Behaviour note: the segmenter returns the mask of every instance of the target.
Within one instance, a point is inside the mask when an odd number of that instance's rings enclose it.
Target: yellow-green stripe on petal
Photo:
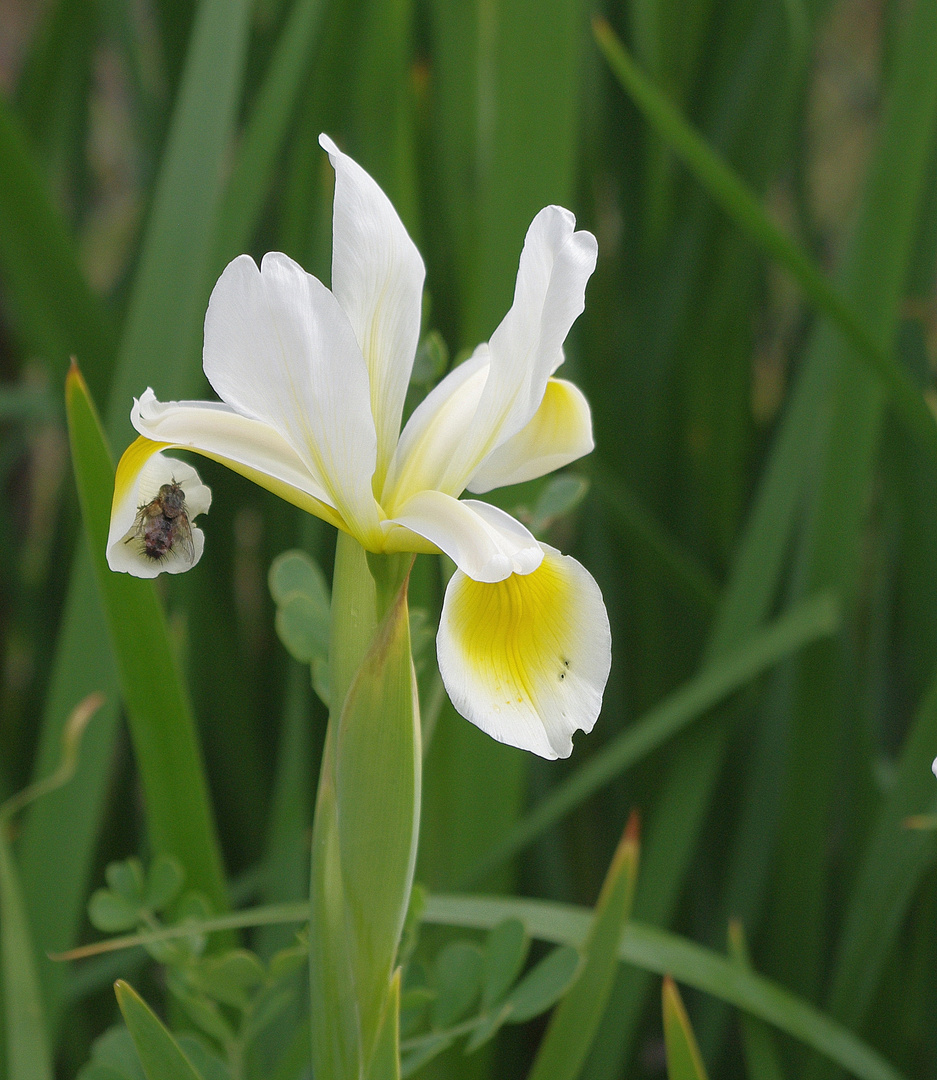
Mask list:
[[[574,731],[590,731],[598,716],[611,662],[609,622],[600,591],[592,576],[575,560],[543,544],[544,558],[538,569],[527,575],[514,574],[499,583],[478,583],[457,570],[447,588],[437,641],[440,671],[453,704],[460,713],[495,739],[550,759],[570,756]]]

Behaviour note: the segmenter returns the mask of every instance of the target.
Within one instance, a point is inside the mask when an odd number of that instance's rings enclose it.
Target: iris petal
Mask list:
[[[268,252],[259,269],[249,256],[239,256],[226,267],[213,291],[205,321],[204,370],[214,389],[227,404],[246,417],[258,419],[275,429],[307,464],[308,470],[325,488],[329,500],[356,537],[366,546],[378,536],[378,514],[371,486],[376,457],[376,438],[370,403],[368,373],[350,323],[331,292],[284,254]]]
[[[106,553],[108,564],[112,570],[129,573],[135,577],[152,578],[163,572],[180,573],[192,568],[200,560],[204,547],[204,532],[192,524],[195,517],[208,511],[211,501],[211,490],[202,483],[195,469],[187,463],[164,456],[159,445],[140,439],[129,448],[122,459],[116,480]],[[159,557],[147,556],[144,542],[137,534],[136,525],[139,511],[158,496],[161,485],[179,483],[185,495],[185,514],[191,528],[191,546],[180,540],[177,526],[175,540],[166,552]]]
[[[540,546],[530,532],[507,513],[488,504],[471,500],[457,500],[439,491],[424,491],[417,494],[402,507],[391,521],[385,523],[385,550],[415,550],[406,536],[401,537],[399,547],[394,532],[395,524],[428,540],[451,558],[461,570],[477,581],[493,582],[501,580],[513,573],[527,573],[539,566],[542,556]]]
[[[377,434],[377,474],[375,488],[379,490],[391,461],[398,438],[403,407],[419,337],[423,285],[425,274],[423,261],[387,196],[372,178],[325,135],[320,135],[319,144],[327,151],[336,173],[333,213],[332,291],[350,322],[367,366],[370,382],[370,402]]]
[[[461,491],[486,457],[527,425],[539,408],[549,377],[563,361],[563,344],[574,321],[583,310],[586,285],[596,264],[597,246],[594,236],[586,231],[574,231],[575,217],[567,210],[553,205],[539,212],[529,228],[521,256],[512,307],[489,340],[490,365],[488,378],[465,439],[446,467],[439,486],[445,491]]]
[[[515,575],[495,584],[478,583],[457,570],[447,589],[437,641],[438,666],[455,709],[495,739],[547,758],[568,757],[572,750],[572,735],[576,730],[590,731],[598,716],[611,662],[609,621],[596,581],[578,562],[544,545],[544,558],[538,569],[527,575]]]
[[[551,378],[547,384],[543,399],[536,413],[524,428],[486,457],[467,485],[472,493],[480,493],[537,478],[562,467],[592,451],[594,447],[590,407],[581,391],[567,380]]]

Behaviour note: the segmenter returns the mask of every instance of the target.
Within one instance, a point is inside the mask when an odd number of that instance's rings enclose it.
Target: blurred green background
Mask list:
[[[142,978],[139,958],[73,971],[44,957],[93,936],[83,911],[109,860],[152,851],[111,652],[84,540],[65,434],[62,386],[70,354],[77,357],[118,455],[130,440],[130,399],[150,384],[162,400],[205,396],[200,327],[211,286],[229,257],[281,249],[328,282],[332,172],[315,139],[325,130],[374,175],[397,207],[428,264],[424,330],[439,331],[453,358],[488,337],[508,308],[526,225],[545,203],[561,203],[598,237],[600,258],[562,372],[583,387],[594,409],[596,452],[571,468],[590,488],[575,511],[539,524],[544,538],[581,559],[601,584],[612,620],[613,668],[600,721],[567,762],[545,763],[489,741],[444,705],[427,751],[419,879],[433,890],[482,889],[592,904],[629,810],[641,811],[644,847],[635,916],[723,952],[730,917],[742,921],[755,967],[857,1031],[910,1078],[937,1077],[937,832],[905,823],[937,808],[937,440],[927,411],[937,347],[937,4],[920,0],[344,0],[0,0],[0,801],[54,767],[64,717],[92,690],[104,690],[108,703],[88,729],[76,778],[16,820],[16,858],[61,1077],[72,1077],[116,1012],[109,984],[118,973]],[[214,493],[205,557],[195,573],[159,585],[188,684],[235,903],[303,899],[311,806],[326,713],[276,637],[266,575],[276,554],[300,545],[330,567],[330,530],[207,461],[199,466]],[[623,966],[584,1076],[591,1080],[663,1075],[660,1005],[651,977]],[[787,611],[815,626],[812,643],[710,699],[691,703],[666,731],[652,711],[751,642],[765,622]],[[832,1076],[831,1070],[781,1038],[771,1072],[755,1073],[734,1012],[692,992],[686,1000],[712,1076]],[[468,1059],[455,1052],[420,1076],[519,1077],[539,1034],[535,1025]],[[437,560],[420,557],[412,602],[433,611],[441,597]],[[502,505],[532,517],[543,485],[497,494]]]

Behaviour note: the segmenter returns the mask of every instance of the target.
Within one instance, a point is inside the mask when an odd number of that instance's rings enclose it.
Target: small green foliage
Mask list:
[[[459,1037],[467,1035],[466,1054],[473,1051],[491,1039],[504,1024],[525,1022],[552,1007],[566,992],[578,976],[581,964],[579,951],[567,945],[552,950],[519,979],[531,944],[523,924],[517,919],[508,919],[492,928],[483,946],[464,938],[446,943],[431,965],[429,978],[421,963],[412,961],[407,968],[401,1005],[402,1075],[406,1077],[453,1044]]]
[[[110,1028],[95,1040],[92,1046],[91,1060],[79,1071],[76,1080],[147,1080],[136,1052],[132,1038],[126,1027],[121,1024]]]
[[[130,930],[140,926],[150,928],[153,918],[165,909],[179,896],[184,880],[184,873],[178,861],[164,854],[156,858],[148,874],[144,874],[142,864],[135,858],[109,864],[104,872],[108,887],[97,890],[89,900],[88,913],[92,925],[103,932],[114,933]]]
[[[589,490],[589,481],[581,475],[567,472],[552,476],[542,488],[530,515],[529,524],[531,531],[538,535],[545,533],[560,518],[570,513],[582,502]]]

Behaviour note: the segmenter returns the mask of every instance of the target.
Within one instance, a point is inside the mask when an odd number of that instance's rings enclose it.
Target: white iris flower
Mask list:
[[[204,549],[202,531],[193,527],[191,545],[174,547],[168,559],[154,558],[139,540],[140,508],[156,498],[163,483],[182,485],[189,517],[208,509],[209,495],[192,468],[161,455],[166,448],[184,448],[212,458],[345,531],[371,552],[445,552],[459,567],[448,585],[437,642],[440,671],[455,707],[497,740],[552,758],[569,756],[575,730],[592,730],[610,667],[610,626],[598,586],[581,564],[538,542],[522,524],[491,504],[459,496],[537,478],[592,450],[591,412],[580,390],[555,376],[569,329],[583,309],[585,288],[596,262],[597,244],[566,209],[550,205],[533,219],[521,254],[513,305],[487,344],[443,379],[399,430],[421,323],[424,263],[390,202],[372,178],[325,135],[319,138],[336,171],[331,291],[282,253],[267,253],[260,268],[246,254],[229,263],[212,292],[205,321],[203,367],[221,402],[159,402],[150,388],[134,403],[130,418],[141,437],[124,453],[117,471],[108,548],[110,567],[144,577],[194,566]]]

